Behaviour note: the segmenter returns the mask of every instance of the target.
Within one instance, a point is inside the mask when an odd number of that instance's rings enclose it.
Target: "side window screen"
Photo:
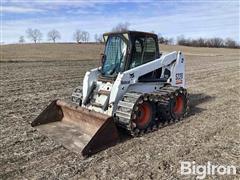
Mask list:
[[[102,74],[105,75],[112,75],[116,74],[122,70],[124,66],[124,59],[126,54],[127,46],[127,45],[121,37],[117,36],[111,36],[113,37],[109,37],[106,44],[104,54],[105,52],[105,59],[104,63],[102,67]]]
[[[149,38],[146,38],[145,43],[144,47],[145,46],[143,59],[143,63],[145,63],[153,60],[156,59],[156,45],[154,39],[152,37],[147,37]]]
[[[130,69],[138,66],[148,62],[156,59],[156,45],[155,40],[151,37],[137,37],[134,42],[132,49],[132,57],[130,65]]]
[[[142,51],[142,48],[140,42],[137,40],[136,39],[135,44],[136,52],[139,53],[143,52]]]
[[[137,40],[136,38],[134,45],[133,44],[132,54],[133,52],[132,57],[132,61],[130,65],[130,68],[133,68],[138,66],[142,64],[143,47],[144,38],[138,38]]]

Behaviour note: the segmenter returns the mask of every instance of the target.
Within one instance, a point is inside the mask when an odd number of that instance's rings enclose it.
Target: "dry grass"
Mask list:
[[[162,46],[163,51],[182,50],[186,57],[186,67],[187,83],[190,94],[190,103],[191,107],[189,116],[183,121],[164,128],[139,138],[133,138],[86,159],[69,151],[56,142],[42,135],[31,127],[30,123],[50,101],[56,98],[68,98],[74,88],[81,83],[85,71],[98,65],[99,61],[68,61],[0,63],[1,100],[0,147],[0,179],[41,179],[53,178],[66,179],[73,178],[102,179],[185,179],[191,178],[179,175],[180,161],[194,161],[198,164],[206,164],[209,160],[214,164],[225,164],[240,165],[240,135],[239,108],[240,104],[239,81],[239,50],[223,49],[193,48],[177,46]],[[97,45],[68,45],[62,44],[50,45],[26,45],[22,46],[14,45],[4,46],[3,60],[42,60],[41,56],[46,60],[76,60],[81,57],[88,59],[97,59],[100,52],[91,53],[96,47],[102,49]],[[207,178],[224,179],[238,179],[240,170],[238,165],[238,176],[215,176]],[[28,50],[27,46],[40,47],[35,49]],[[23,48],[27,52],[20,52],[19,48]]]
[[[103,50],[103,44],[85,44],[65,43],[57,44],[47,43],[45,44],[26,44],[18,45],[20,44],[6,45],[1,45],[0,57],[1,57],[0,61],[45,61],[66,60],[97,60],[100,58],[100,54]],[[194,47],[178,46],[160,45],[160,50],[165,52],[178,51],[183,51],[185,55],[205,56],[209,56],[238,55],[240,56],[240,50],[236,49],[216,48],[198,48]]]
[[[99,44],[81,44],[69,43],[55,44],[48,43],[44,44],[26,44],[18,45],[20,44],[6,45],[2,45],[1,48],[1,61],[44,61],[65,60],[95,60],[99,58],[102,51],[103,45]]]

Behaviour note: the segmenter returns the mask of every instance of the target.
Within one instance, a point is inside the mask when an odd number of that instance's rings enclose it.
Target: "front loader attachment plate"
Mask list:
[[[94,111],[90,111],[87,109],[78,106],[72,105],[60,100],[54,100],[31,124],[31,125],[47,136],[50,137],[59,142],[66,148],[75,152],[79,153],[81,152],[83,156],[88,156],[105,149],[116,144],[119,138],[118,132],[115,124],[112,117]]]

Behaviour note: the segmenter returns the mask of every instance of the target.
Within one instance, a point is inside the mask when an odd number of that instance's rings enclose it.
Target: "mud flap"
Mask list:
[[[79,153],[81,152],[83,156],[88,156],[98,152],[116,144],[119,139],[118,131],[112,117],[83,108],[78,106],[72,105],[60,100],[55,100],[30,124],[44,134],[49,137],[50,137],[59,142],[65,147],[70,150]]]

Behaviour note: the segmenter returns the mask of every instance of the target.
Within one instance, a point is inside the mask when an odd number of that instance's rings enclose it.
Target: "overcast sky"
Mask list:
[[[197,1],[183,0],[173,1],[169,0],[161,1],[143,1],[139,0],[133,1],[118,1],[114,0],[108,1],[83,1],[77,0],[73,1],[61,0],[35,0],[30,1],[26,0],[1,0],[1,42],[8,43],[18,42],[20,35],[26,36],[26,28],[38,28],[44,34],[43,41],[47,41],[46,35],[49,30],[56,29],[60,31],[62,37],[61,42],[73,41],[73,32],[77,29],[89,31],[92,41],[95,33],[101,33],[110,31],[112,27],[121,22],[130,22],[130,29],[145,31],[152,31],[163,34],[161,35],[175,38],[180,35],[193,38],[204,37],[220,37],[224,38],[229,37],[234,39],[240,42],[239,33],[239,10],[240,8],[238,0],[229,0],[223,1],[215,0],[209,1],[205,0]]]

